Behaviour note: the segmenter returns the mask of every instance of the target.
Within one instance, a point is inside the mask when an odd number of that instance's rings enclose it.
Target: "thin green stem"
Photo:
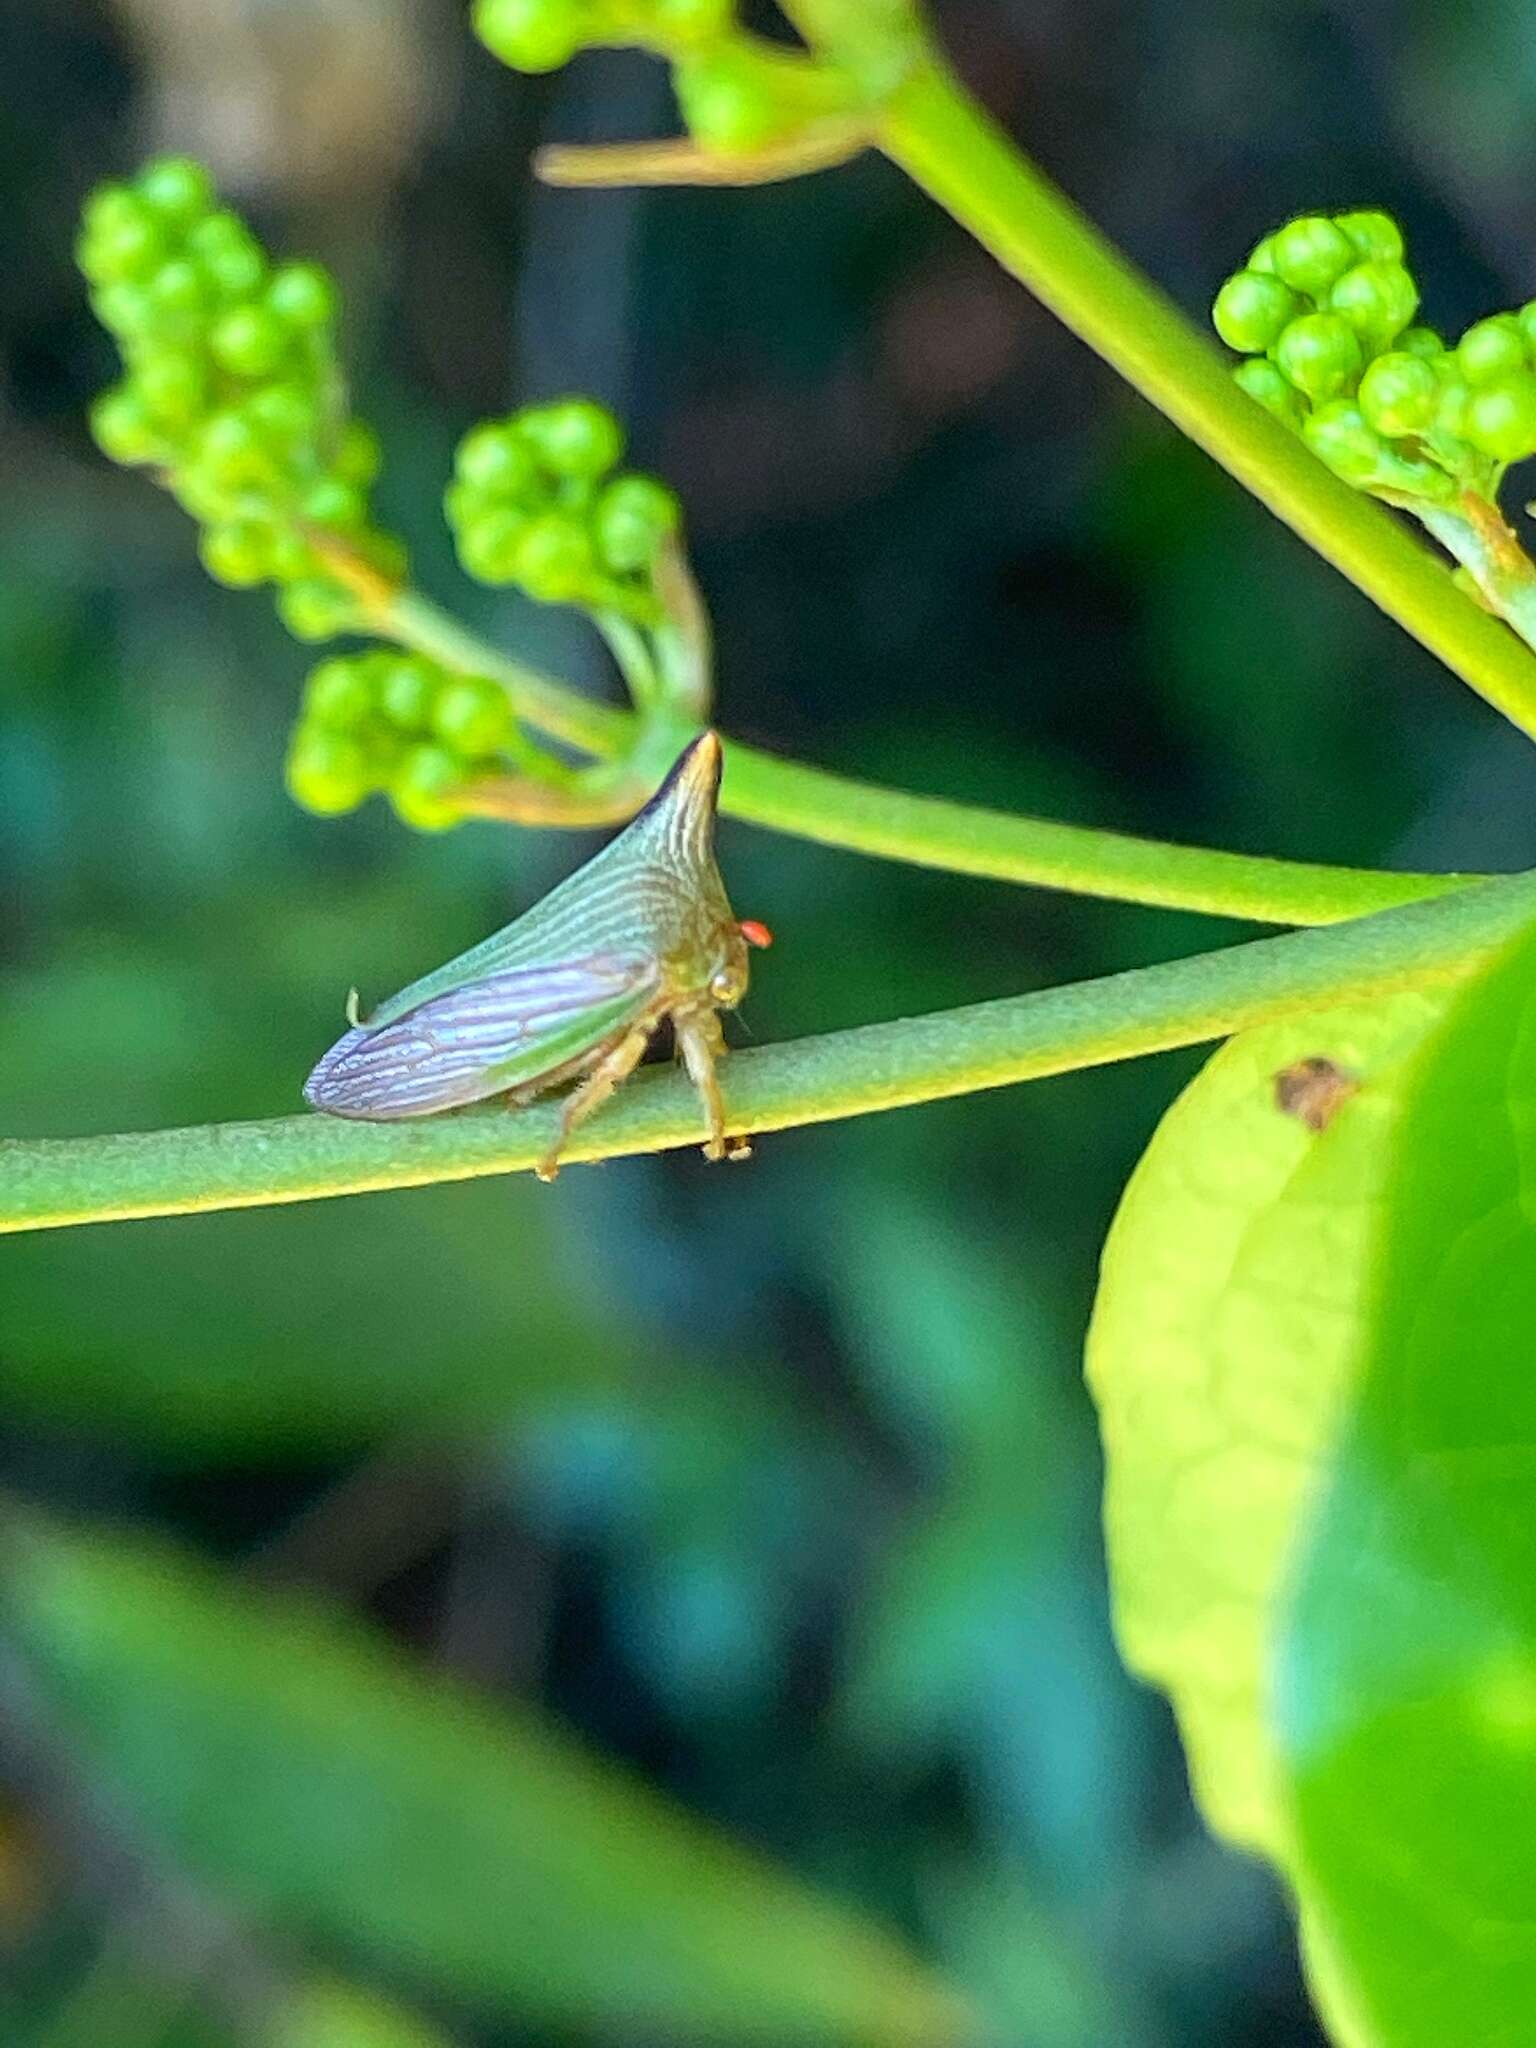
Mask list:
[[[1530,646],[1536,649],[1536,567],[1494,505],[1467,497],[1461,510],[1416,499],[1411,508],[1424,526],[1471,576],[1488,604]]]
[[[600,757],[611,758],[628,750],[635,721],[631,712],[593,702],[575,690],[494,649],[421,594],[407,589],[396,592],[374,611],[377,630],[454,671],[488,677],[503,683],[519,715],[544,733]]]
[[[1536,657],[1454,587],[1440,565],[1379,506],[1336,479],[1297,437],[1237,389],[1220,354],[1023,156],[946,70],[931,61],[918,65],[888,103],[880,131],[883,150],[1086,342],[1294,530],[1492,705],[1528,734],[1536,735]]]
[[[835,847],[954,872],[1144,904],[1274,923],[1309,925],[1335,922],[1459,889],[1477,877],[1356,870],[1209,850],[989,810],[850,780],[728,741],[722,809],[749,822]],[[424,598],[406,591],[378,616],[380,630],[453,669],[496,678],[505,685],[520,715],[541,730],[604,758],[622,755],[634,744],[638,724],[631,712],[599,705],[484,644]]]
[[[740,819],[832,846],[951,871],[1130,902],[1283,924],[1326,925],[1446,893],[1482,878],[1347,869],[1204,849],[985,809],[856,781],[728,742],[721,809]]]
[[[1323,930],[1285,935],[1076,985],[734,1054],[724,1075],[730,1130],[755,1133],[895,1108],[1205,1041],[1272,1019],[1396,989],[1456,978],[1536,917],[1536,871]],[[558,1104],[512,1112],[497,1106],[409,1123],[373,1124],[316,1116],[102,1137],[0,1143],[0,1232],[278,1203],[526,1170],[544,1154],[557,1128]],[[565,1154],[572,1162],[654,1151],[702,1141],[704,1129],[697,1098],[681,1073],[641,1074],[575,1135]]]

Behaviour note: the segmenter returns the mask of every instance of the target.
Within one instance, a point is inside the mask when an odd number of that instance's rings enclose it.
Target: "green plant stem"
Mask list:
[[[594,702],[574,689],[496,650],[418,592],[407,588],[396,592],[373,612],[378,631],[454,671],[488,677],[503,683],[519,716],[546,734],[599,757],[611,758],[626,752],[632,743],[635,719],[630,712]]]
[[[1475,520],[1458,510],[1419,500],[1411,508],[1426,529],[1473,578],[1488,605],[1531,647],[1536,649],[1536,567],[1493,507],[1483,507]]]
[[[730,1129],[756,1133],[890,1109],[1201,1042],[1287,1014],[1457,977],[1536,917],[1536,871],[1319,931],[1289,934],[1076,985],[734,1054],[724,1076]],[[362,1123],[315,1115],[139,1134],[0,1143],[0,1232],[278,1203],[526,1170],[544,1154],[557,1127],[557,1103],[513,1112],[498,1105],[406,1123]],[[702,1141],[699,1101],[683,1074],[654,1071],[637,1077],[576,1134],[565,1155],[571,1162],[648,1152]]]
[[[1196,848],[1006,813],[878,787],[784,760],[729,740],[721,808],[745,821],[836,847],[949,871],[1150,905],[1282,924],[1327,924],[1445,893],[1478,878],[1356,870]],[[634,714],[595,703],[495,651],[415,592],[404,592],[378,618],[380,630],[451,668],[496,678],[505,685],[520,715],[547,734],[609,759],[633,746],[638,726]]]
[[[919,63],[886,106],[880,137],[883,150],[1087,343],[1265,504],[1484,698],[1526,733],[1536,736],[1536,657],[1452,585],[1440,565],[1380,507],[1336,479],[1298,438],[1237,389],[1221,356],[1019,151],[941,65]]]

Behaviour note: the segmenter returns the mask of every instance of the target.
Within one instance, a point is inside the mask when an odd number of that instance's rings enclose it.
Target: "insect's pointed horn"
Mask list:
[[[690,804],[701,804],[712,812],[717,801],[722,769],[722,747],[718,734],[708,729],[691,743],[680,757],[672,772],[674,790],[680,801]]]
[[[670,857],[692,866],[711,858],[722,757],[721,741],[713,731],[704,732],[684,749],[647,805],[637,815],[626,830],[625,840],[660,838]]]

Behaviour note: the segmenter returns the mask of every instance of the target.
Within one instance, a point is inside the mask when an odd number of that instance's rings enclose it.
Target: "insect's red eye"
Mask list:
[[[773,944],[773,933],[764,923],[754,920],[742,920],[739,926],[742,937],[749,946],[764,950]]]

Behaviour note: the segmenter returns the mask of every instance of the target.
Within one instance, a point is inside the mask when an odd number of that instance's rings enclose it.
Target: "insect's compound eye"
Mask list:
[[[732,1007],[740,1001],[746,989],[747,977],[745,967],[740,965],[728,965],[716,971],[709,984],[711,1000],[717,1005],[723,1007]]]

